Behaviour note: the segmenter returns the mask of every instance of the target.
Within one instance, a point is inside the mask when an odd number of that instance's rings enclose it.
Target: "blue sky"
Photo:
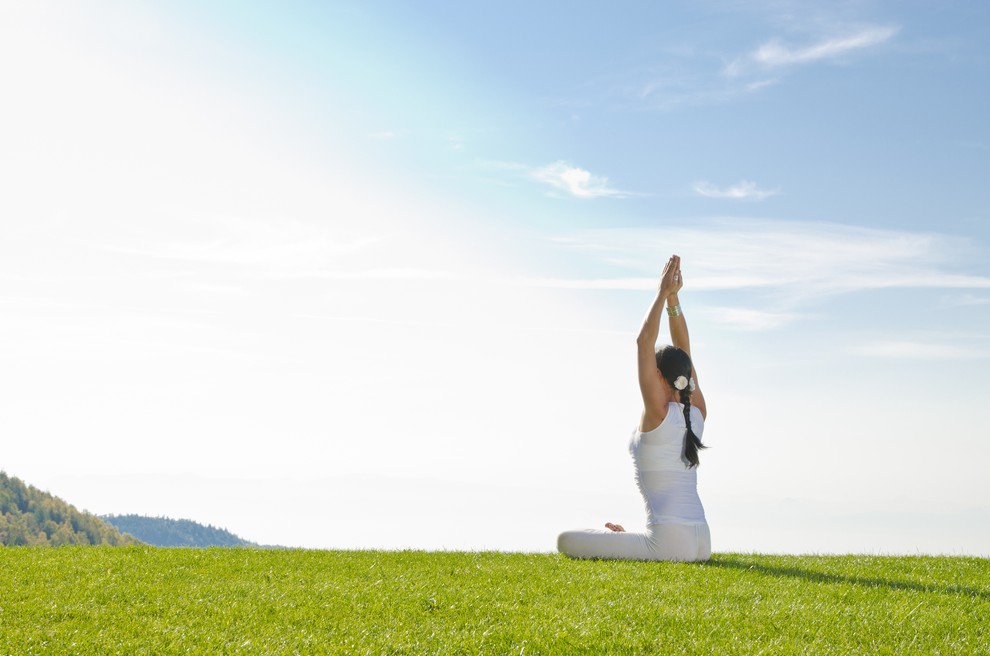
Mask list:
[[[596,4],[330,3],[0,3],[0,226],[0,325],[5,445],[0,468],[95,512],[159,514],[223,525],[252,540],[308,547],[552,549],[558,531],[613,520],[632,527],[643,521],[625,445],[638,414],[632,344],[662,264],[672,251],[682,255],[686,286],[682,298],[710,411],[700,485],[717,551],[990,553],[987,447],[990,341],[988,12],[980,3],[766,2]]]

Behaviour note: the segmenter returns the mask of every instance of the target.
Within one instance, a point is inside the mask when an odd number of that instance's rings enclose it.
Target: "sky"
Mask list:
[[[724,0],[656,3],[254,2],[0,2],[0,469],[93,513],[181,517],[224,528],[257,543],[309,548],[552,551],[559,531],[614,521],[634,530],[646,520],[627,448],[641,411],[634,342],[666,258],[680,254],[685,281],[681,300],[708,409],[699,485],[717,552],[990,554],[990,184],[990,5],[949,0],[808,2]]]

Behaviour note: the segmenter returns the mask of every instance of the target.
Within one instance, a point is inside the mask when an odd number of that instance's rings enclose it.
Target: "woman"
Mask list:
[[[711,555],[710,533],[698,493],[696,470],[707,408],[691,362],[688,330],[678,297],[683,282],[679,257],[675,255],[668,260],[662,275],[658,291],[638,336],[638,376],[644,407],[638,430],[634,431],[630,445],[638,485],[646,503],[647,533],[629,533],[618,524],[606,523],[608,531],[582,530],[563,532],[558,539],[558,550],[571,557],[633,560],[706,561]],[[666,303],[673,345],[655,349],[662,311]]]

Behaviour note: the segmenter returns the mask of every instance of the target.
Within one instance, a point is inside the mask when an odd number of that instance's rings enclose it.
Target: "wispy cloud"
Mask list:
[[[561,160],[532,171],[531,175],[534,179],[566,192],[572,196],[579,198],[615,197],[619,198],[631,196],[635,194],[610,187],[607,177],[592,174],[591,172]]]
[[[106,243],[92,243],[93,247],[105,252],[194,265],[230,267],[249,277],[314,277],[334,268],[365,269],[368,255],[400,240],[396,235],[387,233],[371,235],[339,230],[320,222],[285,219],[276,221],[219,215],[188,216],[186,228],[166,238],[157,238],[152,231],[142,237]]]
[[[900,28],[892,26],[862,28],[849,33],[832,37],[813,44],[799,47],[788,47],[778,39],[773,39],[764,43],[750,53],[734,60],[723,70],[724,75],[735,77],[758,70],[772,69],[839,58],[850,53],[874,47],[886,42],[896,35]]]
[[[990,351],[961,346],[926,342],[904,341],[878,341],[850,348],[849,351],[854,354],[869,357],[892,359],[925,360],[962,359],[985,358],[990,357]]]
[[[241,297],[247,297],[251,293],[244,286],[191,280],[181,281],[180,286],[194,293],[212,296]]]
[[[172,260],[242,266],[262,267],[273,269],[296,268],[321,264],[334,256],[355,252],[374,242],[370,239],[346,241],[324,238],[319,239],[281,240],[268,242],[244,239],[220,239],[140,245],[125,245],[109,244],[102,247],[106,251]]]
[[[607,93],[619,95],[632,107],[660,111],[670,111],[696,106],[724,104],[751,95],[777,83],[776,76],[730,78],[719,73],[724,58],[716,62],[701,64],[694,62],[677,62],[681,68],[677,70],[657,72],[648,69],[621,73],[623,77],[629,78],[613,83]]]
[[[791,303],[813,302],[827,295],[890,288],[990,289],[990,277],[957,272],[968,246],[959,240],[939,234],[873,229],[838,224],[723,218],[688,225],[651,229],[620,229],[585,231],[557,239],[561,248],[583,251],[603,265],[613,266],[617,279],[627,281],[636,275],[656,275],[668,253],[675,251],[684,257],[686,284],[698,290],[748,290],[765,292]]]
[[[709,307],[702,310],[704,314],[708,316],[716,322],[732,326],[743,330],[762,331],[778,329],[801,318],[802,316],[794,313],[765,311],[749,308],[715,307]]]
[[[766,331],[778,329],[806,317],[806,315],[791,312],[769,311],[752,308],[715,306],[699,308],[700,312],[715,322],[741,330],[752,331]],[[574,279],[529,277],[531,278],[503,279],[491,282],[558,289],[600,291],[655,291],[657,286],[657,277],[595,278]],[[692,288],[704,289],[716,282],[710,279],[701,281],[700,285],[696,282],[692,282]]]
[[[657,282],[656,278],[641,277],[633,278],[583,278],[579,279],[565,278],[531,277],[504,278],[498,281],[511,284],[559,289],[588,290],[633,290],[640,291],[656,289]]]
[[[91,244],[98,251],[164,264],[166,270],[162,277],[178,279],[177,287],[198,295],[236,297],[246,297],[252,293],[251,281],[265,280],[274,281],[313,280],[342,281],[449,281],[477,280],[478,276],[467,273],[434,251],[426,260],[428,266],[420,266],[419,257],[429,246],[411,247],[421,235],[414,236],[400,232],[369,235],[347,235],[321,223],[291,220],[267,221],[221,216],[198,217],[199,236],[190,234],[183,239],[149,239]],[[218,271],[224,273],[220,281],[211,279]]]
[[[333,280],[378,280],[409,281],[413,280],[454,281],[461,281],[475,278],[459,273],[446,270],[409,267],[395,267],[393,268],[371,268],[344,270],[321,270],[301,269],[293,271],[285,271],[270,277],[284,279],[304,279],[302,278]]]
[[[804,3],[786,12],[787,17],[776,16],[771,19],[780,35],[765,40],[752,49],[729,51],[704,45],[710,41],[704,35],[679,36],[681,43],[652,54],[650,58],[588,82],[581,90],[601,93],[637,109],[673,111],[695,106],[716,105],[739,101],[781,83],[790,71],[817,63],[844,61],[875,51],[896,37],[901,29],[895,25],[871,25],[843,12],[833,13],[831,5],[820,7],[821,16],[812,16]],[[753,9],[748,2],[739,4],[741,10],[748,13]],[[572,102],[587,102],[586,96]],[[766,12],[776,13],[777,7]]]
[[[745,180],[725,188],[720,188],[709,182],[697,182],[693,188],[696,193],[705,197],[723,199],[756,200],[762,200],[780,193],[778,189],[768,190],[760,188],[755,182]]]

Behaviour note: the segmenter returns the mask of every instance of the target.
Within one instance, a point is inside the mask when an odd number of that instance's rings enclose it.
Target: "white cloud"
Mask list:
[[[779,190],[771,190],[761,189],[755,182],[743,180],[743,181],[725,188],[719,188],[713,184],[708,182],[699,182],[694,185],[694,191],[699,194],[706,197],[724,199],[759,200],[763,200],[771,196],[779,194]]]
[[[754,51],[733,61],[723,71],[725,75],[733,77],[750,72],[754,67],[760,69],[771,69],[785,66],[810,63],[839,57],[852,52],[869,48],[882,44],[889,40],[900,30],[897,26],[862,28],[854,32],[824,40],[806,47],[790,48],[784,45],[777,39],[773,39],[761,45]]]
[[[590,171],[574,166],[565,161],[558,161],[552,164],[535,170],[531,174],[534,179],[565,191],[574,196],[580,198],[613,197],[626,197],[632,194],[609,187],[607,177],[593,175]]]
[[[718,323],[726,324],[744,330],[761,331],[778,329],[800,318],[798,314],[775,312],[770,312],[749,308],[711,307],[702,309],[702,312]]]
[[[216,296],[242,297],[246,297],[251,294],[244,286],[210,282],[192,281],[184,281],[182,284],[183,287],[194,293]]]
[[[783,72],[792,67],[837,59],[874,48],[890,40],[900,29],[895,26],[872,26],[852,29],[806,45],[788,45],[776,38],[765,42],[753,50],[738,56],[720,57],[720,69],[698,69],[694,63],[697,57],[686,54],[675,54],[665,62],[652,62],[648,65],[623,74],[626,78],[613,83],[611,89],[618,88],[632,105],[658,110],[674,110],[687,106],[721,104],[758,92],[779,83]]]
[[[878,341],[851,348],[850,353],[870,357],[893,359],[926,360],[959,359],[986,358],[990,356],[990,352],[959,346],[924,342],[902,341]]]
[[[654,229],[615,229],[583,231],[557,240],[563,248],[582,251],[602,263],[614,267],[617,280],[629,281],[632,270],[641,275],[657,275],[665,257],[674,251],[682,256],[687,287],[700,290],[763,290],[794,302],[813,302],[826,295],[888,288],[990,289],[990,277],[952,271],[961,265],[968,247],[963,241],[937,234],[864,228],[839,224],[724,218]]]
[[[153,231],[139,241],[99,244],[98,248],[109,252],[150,257],[159,259],[249,267],[270,273],[275,272],[305,270],[325,271],[330,263],[342,261],[346,256],[363,257],[369,248],[394,239],[394,235],[358,236],[314,222],[285,219],[279,221],[219,215],[194,216],[173,219],[173,225],[184,225],[184,239],[166,239],[156,238]]]
[[[746,84],[745,91],[749,93],[752,93],[776,84],[778,80],[772,79],[762,79]]]
[[[647,291],[656,289],[657,279],[642,277],[640,278],[608,278],[586,279],[546,278],[523,278],[509,279],[502,281],[511,284],[559,289],[586,290],[624,290]]]
[[[753,55],[754,60],[771,67],[798,63],[805,63],[839,56],[853,50],[857,50],[878,45],[890,39],[898,30],[893,27],[883,27],[866,29],[853,34],[824,41],[814,45],[796,50],[790,50],[782,46],[776,41],[769,42],[760,47]]]

